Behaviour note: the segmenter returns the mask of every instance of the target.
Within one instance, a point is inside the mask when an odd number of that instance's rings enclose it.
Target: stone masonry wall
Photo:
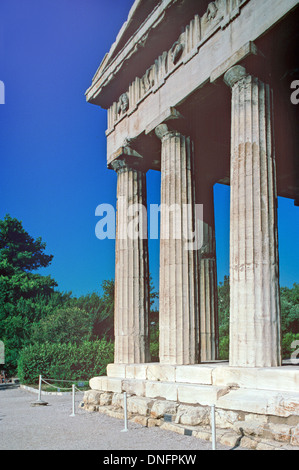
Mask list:
[[[273,450],[277,449],[290,450],[299,450],[299,421],[297,416],[281,417],[248,413],[241,411],[233,411],[216,408],[217,442],[232,447],[239,445],[244,448],[260,450]],[[204,440],[211,441],[211,410],[209,406],[189,405],[163,399],[156,399],[127,394],[127,405],[128,419],[136,423],[149,427],[159,426],[163,429],[187,435],[191,435]],[[123,393],[116,393],[97,390],[89,390],[85,392],[81,407],[88,411],[104,413],[115,418],[124,419],[123,403],[124,403]]]

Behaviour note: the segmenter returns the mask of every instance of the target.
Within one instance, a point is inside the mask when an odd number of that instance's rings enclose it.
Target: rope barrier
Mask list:
[[[41,399],[42,389],[42,383],[44,383],[50,387],[51,387],[60,391],[61,390],[72,390],[72,414],[69,416],[74,417],[75,415],[75,397],[76,391],[80,393],[84,393],[84,391],[80,390],[76,385],[74,382],[80,383],[77,379],[77,381],[68,380],[56,379],[44,379],[40,374],[39,377],[38,398],[34,405],[47,405],[47,403],[42,401]],[[55,382],[72,383],[72,387],[59,387],[55,385],[48,382]],[[85,381],[82,381],[81,384],[85,383]]]

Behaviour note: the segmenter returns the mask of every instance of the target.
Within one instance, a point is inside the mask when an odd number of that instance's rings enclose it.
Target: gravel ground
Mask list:
[[[37,399],[37,395],[22,389],[21,388],[0,390],[0,450],[103,450],[107,451],[120,450],[184,451],[211,450],[211,443],[192,437],[180,435],[173,432],[165,431],[158,428],[147,428],[135,423],[128,422],[128,432],[121,432],[124,426],[123,421],[98,413],[91,413],[77,407],[84,394],[78,394],[76,398],[76,415],[71,418],[72,406],[72,399],[70,395],[58,396],[42,396],[43,400],[48,402],[48,406],[34,407],[30,405]],[[228,447],[217,445],[218,450],[229,450]]]

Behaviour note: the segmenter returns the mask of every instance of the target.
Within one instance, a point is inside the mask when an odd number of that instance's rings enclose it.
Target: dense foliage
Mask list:
[[[86,380],[87,381],[94,376],[105,375],[106,371],[106,366],[113,361],[113,344],[104,339],[95,341],[85,341],[79,344],[71,343],[53,343],[47,342],[43,344],[33,344],[22,349],[18,363],[18,376],[22,384],[30,384],[38,382],[39,375],[48,378],[65,381],[69,380],[70,382]]]

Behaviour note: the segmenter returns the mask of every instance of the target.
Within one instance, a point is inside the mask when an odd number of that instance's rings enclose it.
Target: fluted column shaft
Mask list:
[[[265,367],[281,365],[280,340],[279,266],[278,261],[276,174],[275,170],[275,153],[272,124],[272,91],[269,86],[253,76],[247,74],[243,66],[235,66],[225,74],[225,81],[232,89],[231,177],[230,248],[230,366]]]
[[[217,283],[216,248],[214,211],[213,190],[212,185],[207,185],[202,181],[197,181],[197,188],[198,200],[203,206],[203,243],[199,253],[199,275],[200,309],[200,354],[201,362],[215,360],[218,358],[218,306]]]
[[[198,308],[198,253],[194,250],[187,249],[189,235],[194,229],[194,210],[195,200],[193,174],[193,146],[190,138],[186,137],[175,131],[169,131],[166,124],[156,127],[156,134],[162,141],[161,160],[161,220],[160,243],[160,303],[159,307],[160,347],[160,362],[166,364],[194,364],[199,362],[199,331]]]
[[[146,213],[141,212],[146,208],[146,173],[131,166],[123,160],[118,160],[112,163],[112,167],[117,171],[117,211],[116,244],[115,285],[115,313],[114,317],[115,325],[115,363],[144,363],[150,361],[149,346],[149,268]]]

